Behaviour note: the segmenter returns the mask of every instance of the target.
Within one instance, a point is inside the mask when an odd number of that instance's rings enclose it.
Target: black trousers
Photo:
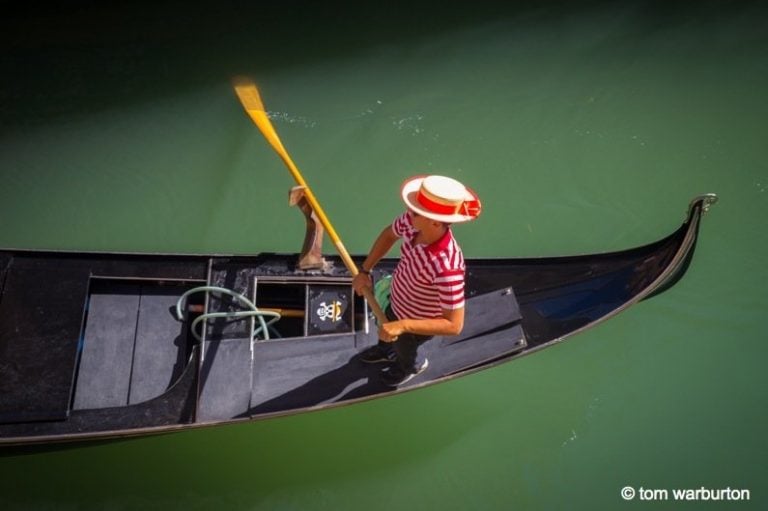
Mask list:
[[[397,363],[404,372],[409,373],[415,373],[422,365],[426,358],[419,348],[425,342],[431,339],[434,336],[428,336],[405,333],[400,335],[395,342],[389,343],[379,340],[379,345],[383,348],[392,348],[397,355]],[[391,306],[388,306],[384,313],[390,321],[396,321],[399,319],[392,310]]]

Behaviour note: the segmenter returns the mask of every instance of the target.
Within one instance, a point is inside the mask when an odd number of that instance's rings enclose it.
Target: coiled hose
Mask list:
[[[269,332],[271,325],[280,319],[281,315],[277,312],[259,310],[254,303],[241,294],[225,288],[214,286],[200,286],[186,291],[178,300],[176,306],[176,316],[179,321],[185,321],[183,310],[186,304],[187,299],[190,295],[200,292],[225,294],[234,298],[248,310],[228,312],[215,312],[202,314],[193,321],[190,327],[191,332],[198,342],[202,342],[202,335],[196,331],[197,325],[210,319],[221,318],[228,318],[238,320],[254,317],[258,319],[259,326],[251,332],[250,339],[252,342],[259,334],[263,334],[263,340],[269,340],[270,336]],[[271,318],[266,322],[265,317]]]

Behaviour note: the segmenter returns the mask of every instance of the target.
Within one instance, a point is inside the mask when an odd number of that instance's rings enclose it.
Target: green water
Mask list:
[[[244,253],[298,250],[303,232],[301,216],[286,205],[291,178],[242,111],[229,85],[235,74],[255,77],[281,136],[351,252],[364,253],[381,227],[402,209],[396,191],[405,176],[426,172],[445,173],[465,181],[483,197],[484,214],[475,224],[457,226],[456,233],[468,257],[563,255],[621,249],[655,240],[677,228],[693,195],[715,191],[722,199],[704,219],[695,259],[686,277],[670,291],[560,345],[519,361],[429,389],[344,408],[257,423],[106,444],[0,457],[1,509],[764,509],[768,506],[766,341],[766,274],[768,199],[768,10],[758,3],[610,3],[437,6],[324,8],[291,3],[261,8],[209,2],[197,10],[189,5],[52,8],[0,20],[2,79],[0,91],[0,247],[85,250]],[[672,488],[750,489],[749,502],[672,502]],[[669,490],[668,501],[624,501],[619,493],[623,487]]]

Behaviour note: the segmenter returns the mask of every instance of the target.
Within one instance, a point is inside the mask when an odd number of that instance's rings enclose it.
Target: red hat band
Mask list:
[[[419,190],[416,198],[419,204],[432,213],[444,215],[452,215],[459,214],[475,218],[480,214],[481,208],[480,200],[450,201],[436,197],[431,194],[422,186]],[[473,191],[467,188],[471,195],[476,196]]]

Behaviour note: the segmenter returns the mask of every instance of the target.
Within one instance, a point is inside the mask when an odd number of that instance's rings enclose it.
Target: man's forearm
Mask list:
[[[460,334],[463,329],[464,321],[464,307],[453,310],[444,310],[444,317],[424,319],[405,319],[391,322],[384,325],[383,329],[387,339],[392,340],[403,333],[410,333],[420,335],[447,335],[452,336]]]
[[[362,265],[363,269],[370,271],[389,251],[397,240],[398,238],[391,229],[391,226],[387,226],[382,231],[375,241],[368,255]]]
[[[455,323],[445,318],[435,318],[433,319],[410,319],[400,320],[406,333],[410,333],[420,335],[458,335],[461,331],[463,325]]]

